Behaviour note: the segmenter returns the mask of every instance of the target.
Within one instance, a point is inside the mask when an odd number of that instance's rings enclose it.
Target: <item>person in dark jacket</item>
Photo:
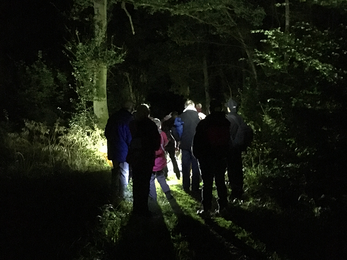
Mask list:
[[[156,125],[149,117],[150,111],[149,106],[145,104],[141,104],[137,109],[134,120],[130,122],[129,126],[132,136],[132,140],[129,149],[127,160],[132,170],[133,190],[133,214],[147,217],[151,215],[148,206],[148,201],[150,185],[150,181],[155,160],[155,152],[160,148],[161,138]]]
[[[126,161],[126,157],[128,152],[128,148],[132,139],[129,127],[129,123],[133,117],[131,113],[133,109],[133,101],[126,101],[120,110],[110,116],[106,125],[105,130],[105,137],[107,138],[108,154],[108,159],[112,161],[113,166],[112,173],[112,180],[114,192],[119,198],[124,198],[127,192],[127,188],[129,180],[129,165]]]
[[[212,196],[213,178],[215,180],[218,196],[218,207],[217,212],[219,212],[226,208],[227,204],[227,188],[225,184],[225,174],[227,166],[227,154],[229,150],[229,146],[230,134],[229,130],[230,126],[230,122],[226,118],[224,110],[223,112],[224,103],[217,100],[212,100],[210,103],[210,114],[197,125],[193,143],[193,153],[198,159],[200,166],[203,181],[202,198],[202,203],[203,209],[196,212],[205,216],[210,216],[212,204]]]
[[[173,168],[173,170],[176,175],[177,179],[180,179],[180,172],[176,158],[176,141],[172,134],[172,127],[173,129],[175,119],[178,115],[179,114],[175,111],[174,111],[168,115],[163,119],[162,124],[162,128],[161,126],[162,131],[164,131],[167,136],[169,142],[165,148],[166,151],[169,155]]]
[[[180,143],[179,148],[181,149],[182,161],[182,183],[184,191],[189,192],[191,191],[194,195],[199,197],[200,195],[199,184],[200,186],[200,169],[197,160],[193,155],[192,150],[192,143],[195,132],[196,127],[200,121],[194,102],[191,100],[187,100],[185,103],[185,108],[182,114],[180,114],[178,118],[182,120],[183,130],[181,137],[177,132],[177,130],[174,126],[173,131],[174,136]],[[190,173],[192,170],[192,179],[190,179]]]
[[[230,150],[228,156],[228,164],[227,168],[229,183],[232,191],[231,192],[230,200],[233,201],[237,200],[241,200],[244,192],[243,186],[244,180],[243,174],[242,155],[242,150],[238,147],[230,146]],[[243,120],[241,116],[237,113],[237,109],[238,105],[233,99],[229,99],[226,105],[228,111],[227,118],[230,122],[230,133],[233,139],[234,139],[239,126]]]

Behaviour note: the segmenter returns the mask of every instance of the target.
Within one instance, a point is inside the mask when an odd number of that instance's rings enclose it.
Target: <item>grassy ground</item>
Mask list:
[[[295,211],[277,211],[246,202],[242,204],[231,204],[223,216],[203,219],[195,214],[200,205],[198,201],[182,191],[180,184],[172,177],[170,184],[174,198],[169,202],[158,188],[158,203],[150,202],[150,208],[153,213],[152,219],[140,219],[131,215],[131,201],[123,202],[116,207],[110,205],[109,172],[89,173],[75,173],[51,175],[39,179],[3,178],[0,183],[0,206],[1,210],[0,221],[0,259],[138,259],[296,259],[347,259],[346,221],[343,214],[328,215],[324,218],[318,218]]]

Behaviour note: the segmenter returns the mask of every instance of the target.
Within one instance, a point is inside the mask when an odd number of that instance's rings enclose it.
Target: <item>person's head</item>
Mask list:
[[[173,111],[170,113],[171,117],[175,118],[178,117],[178,112],[177,111]]]
[[[128,100],[124,102],[122,107],[130,112],[132,112],[134,108],[134,104],[133,101],[129,100]]]
[[[216,99],[212,99],[210,102],[210,108],[209,106],[210,112],[210,113],[219,112],[223,111],[224,106],[222,101]]]
[[[146,104],[142,104],[137,107],[136,115],[135,113],[136,120],[137,119],[141,119],[148,118],[150,113],[150,110],[148,105]]]
[[[159,130],[161,127],[161,122],[158,118],[154,118],[152,119],[155,124],[156,124]]]
[[[226,104],[225,105],[228,109],[229,112],[236,113],[237,111],[238,106],[237,102],[230,98]]]
[[[197,103],[195,107],[196,107],[197,111],[200,112],[202,111],[202,104],[201,103]]]
[[[195,103],[191,100],[187,100],[185,103],[184,107],[186,108],[189,107],[195,107]]]

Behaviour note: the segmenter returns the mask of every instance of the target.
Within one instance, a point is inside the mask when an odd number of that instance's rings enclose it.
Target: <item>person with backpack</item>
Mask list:
[[[225,184],[225,174],[227,166],[227,156],[229,149],[230,131],[229,133],[230,123],[226,118],[223,101],[215,100],[210,101],[210,114],[205,119],[200,121],[196,128],[196,132],[193,141],[193,155],[197,158],[200,165],[203,183],[202,194],[202,202],[203,209],[196,212],[204,217],[209,217],[211,214],[212,201],[213,195],[212,196],[213,180],[214,178],[215,180],[218,196],[218,208],[216,212],[220,212],[227,207],[227,188]]]
[[[242,151],[245,151],[250,144],[253,138],[253,133],[252,129],[246,124],[241,116],[237,112],[238,105],[233,99],[229,99],[226,105],[228,111],[227,118],[230,122],[230,150],[228,154],[227,163],[227,171],[229,182],[231,188],[231,192],[230,201],[234,202],[238,200],[241,201],[244,193],[243,185],[244,183],[243,167],[242,162]]]

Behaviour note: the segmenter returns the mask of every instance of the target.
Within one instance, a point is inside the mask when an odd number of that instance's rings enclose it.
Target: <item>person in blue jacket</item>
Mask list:
[[[107,138],[108,154],[108,159],[112,161],[113,165],[112,174],[112,180],[114,192],[118,198],[124,199],[128,193],[127,188],[129,181],[129,165],[126,161],[127,156],[130,143],[132,139],[131,133],[129,128],[129,124],[133,117],[132,113],[134,105],[132,101],[125,101],[121,109],[110,116],[106,125],[105,132],[105,137]]]

